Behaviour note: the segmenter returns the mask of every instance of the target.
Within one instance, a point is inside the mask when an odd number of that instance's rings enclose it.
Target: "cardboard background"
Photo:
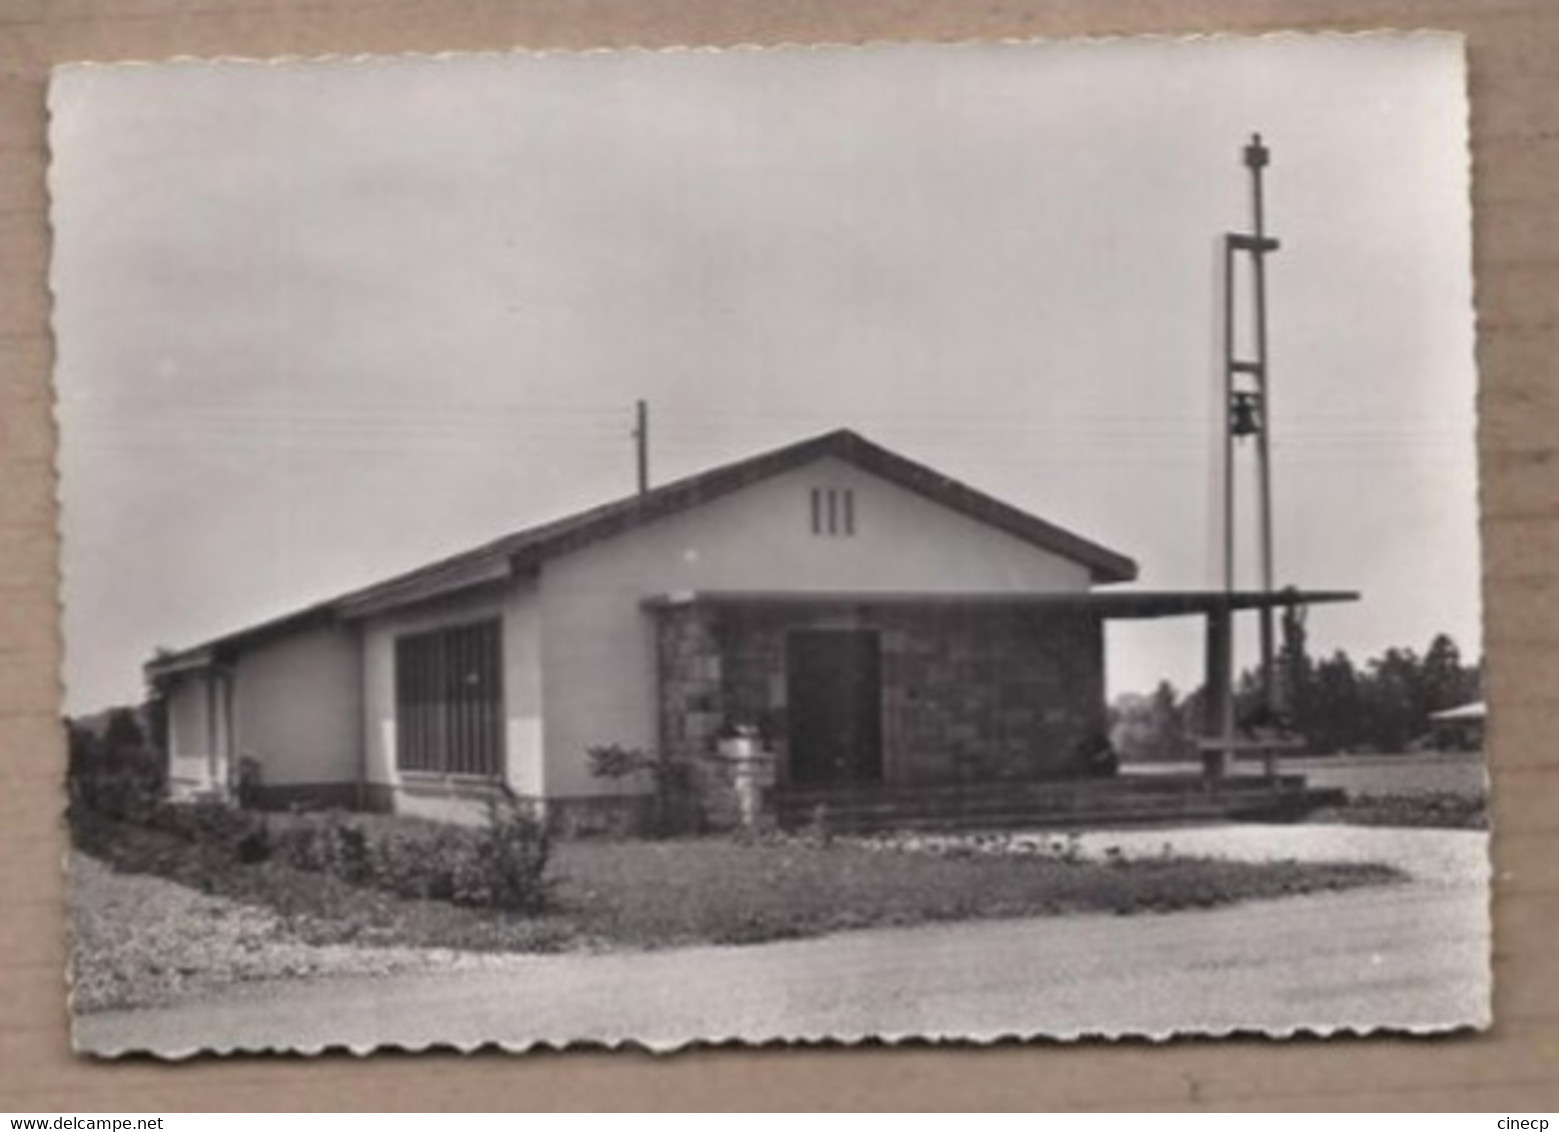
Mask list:
[[[308,1109],[759,1108],[1451,1108],[1517,1113],[1559,1109],[1559,753],[1548,740],[1549,711],[1559,708],[1559,389],[1559,123],[1559,6],[1540,0],[989,0],[976,6],[951,0],[163,0],[0,0],[0,1112]],[[145,1060],[94,1062],[70,1054],[65,1006],[62,855],[55,518],[48,317],[45,81],[54,61],[640,45],[812,42],[1382,28],[1456,28],[1467,35],[1472,105],[1486,637],[1495,784],[1495,1031],[1437,1039],[1372,1038],[1274,1043],[1262,1040],[974,1047],[713,1049],[660,1058],[634,1051],[461,1056],[446,1054],[209,1059],[172,1066]]]

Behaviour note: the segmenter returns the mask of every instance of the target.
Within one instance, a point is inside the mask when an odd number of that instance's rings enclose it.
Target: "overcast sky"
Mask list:
[[[1364,591],[1362,604],[1312,613],[1311,646],[1363,656],[1449,630],[1471,655],[1479,645],[1468,163],[1461,43],[1447,36],[718,51],[67,68],[50,93],[68,711],[140,698],[140,665],[159,643],[180,647],[633,489],[632,401],[652,403],[652,475],[659,481],[842,425],[1135,558],[1148,589],[1217,585],[1217,236],[1248,225],[1248,186],[1239,151],[1255,128],[1272,146],[1267,221],[1284,246],[1270,263],[1278,581]],[[1200,628],[1190,622],[1111,631],[1112,690],[1199,680]]]

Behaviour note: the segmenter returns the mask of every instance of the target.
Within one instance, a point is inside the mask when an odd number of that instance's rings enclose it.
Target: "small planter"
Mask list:
[[[764,789],[774,784],[776,759],[773,753],[764,749],[755,729],[740,728],[718,741],[717,756],[728,769],[736,801],[740,828],[750,832],[758,830],[762,817],[762,795]]]

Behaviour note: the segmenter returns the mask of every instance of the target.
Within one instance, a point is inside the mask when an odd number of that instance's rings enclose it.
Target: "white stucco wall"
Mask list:
[[[363,621],[362,710],[367,782],[395,787],[403,781],[395,765],[395,638],[439,627],[499,617],[503,662],[504,734],[507,783],[518,794],[538,797],[543,791],[539,608],[535,581],[525,580],[424,604],[413,610],[375,615]]]
[[[166,692],[169,763],[168,772],[170,789],[176,794],[193,789],[203,789],[212,785],[208,695],[204,678],[199,672],[178,678]]]
[[[235,747],[238,755],[259,761],[263,786],[358,782],[361,751],[361,706],[360,649],[356,626],[328,625],[295,633],[244,649],[233,671],[233,706]]]
[[[586,751],[592,745],[614,743],[653,749],[658,739],[654,621],[639,605],[645,596],[687,590],[1036,593],[1086,591],[1091,580],[1087,568],[925,499],[847,463],[829,457],[699,507],[546,562],[541,577],[542,664],[547,723],[544,783],[549,797],[605,793],[609,789],[589,774]],[[812,534],[811,489],[851,489],[854,494],[854,536]]]

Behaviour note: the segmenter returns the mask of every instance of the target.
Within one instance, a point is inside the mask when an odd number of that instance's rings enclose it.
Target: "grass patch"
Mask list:
[[[655,948],[702,941],[742,943],[822,934],[852,928],[1080,912],[1135,913],[1210,907],[1245,900],[1355,887],[1401,879],[1393,869],[1375,864],[1253,863],[1178,857],[1138,860],[1086,861],[1048,855],[966,856],[885,850],[844,843],[822,846],[799,841],[736,842],[706,839],[626,845],[582,842],[560,847],[556,860],[561,893],[569,913],[587,935],[616,944]]]

